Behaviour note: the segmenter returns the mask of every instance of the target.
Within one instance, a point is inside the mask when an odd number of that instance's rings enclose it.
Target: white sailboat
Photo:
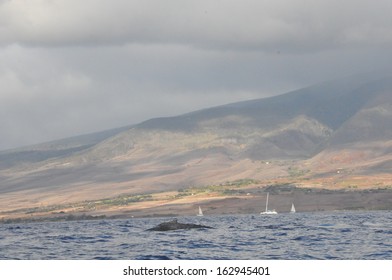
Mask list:
[[[291,208],[290,213],[295,213],[296,212],[293,202]]]
[[[199,211],[197,215],[198,216],[204,216],[202,210],[200,206],[199,207]]]
[[[266,206],[266,207],[265,211],[260,213],[260,215],[266,215],[275,214],[279,214],[274,210],[268,210],[268,203],[269,197],[269,193],[267,193]]]

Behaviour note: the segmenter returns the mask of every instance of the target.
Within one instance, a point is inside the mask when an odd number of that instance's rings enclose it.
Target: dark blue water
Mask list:
[[[197,229],[166,232],[154,232],[145,230],[171,218],[161,218],[89,221],[7,224],[0,225],[0,259],[79,259],[113,259],[117,260],[140,259],[285,259],[392,259],[392,212],[374,212],[299,213],[295,214],[283,214],[267,216],[251,215],[184,217],[178,218],[179,222],[198,223],[214,227],[214,229]]]

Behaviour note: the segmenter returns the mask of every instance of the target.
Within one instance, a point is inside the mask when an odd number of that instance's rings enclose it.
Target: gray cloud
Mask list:
[[[76,1],[72,0],[40,0],[12,1],[2,0],[0,7],[0,149],[8,148],[135,123],[154,117],[180,114],[193,110],[247,99],[265,97],[329,79],[387,67],[392,58],[391,1],[334,1],[297,0],[195,1],[171,0],[167,1],[95,0]]]
[[[269,50],[284,49],[288,51],[315,51],[355,44],[392,44],[392,36],[390,32],[392,21],[389,13],[392,7],[391,2],[387,0],[371,1],[348,0],[343,2],[335,0],[326,1],[304,0],[279,0],[215,1],[203,0],[183,1],[179,0],[161,1],[137,0],[87,0],[83,1],[71,0],[55,0],[49,1],[37,0],[27,1],[3,1],[0,7],[0,41],[3,45],[16,43],[43,46],[141,43],[188,44],[195,47],[210,48],[257,50]]]

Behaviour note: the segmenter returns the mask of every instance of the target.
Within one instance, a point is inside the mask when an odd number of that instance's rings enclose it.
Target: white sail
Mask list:
[[[293,202],[291,208],[290,213],[295,213],[296,212]]]
[[[267,193],[266,203],[266,207],[265,211],[260,213],[260,215],[266,215],[275,214],[279,214],[274,210],[268,210],[268,203],[269,197],[269,193]]]
[[[204,216],[202,210],[200,206],[199,207],[199,211],[197,215],[198,216]]]

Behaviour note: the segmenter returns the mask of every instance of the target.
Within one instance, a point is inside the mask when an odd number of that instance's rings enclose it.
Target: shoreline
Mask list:
[[[83,215],[69,215],[65,217],[57,218],[59,217],[47,217],[40,219],[22,219],[24,218],[18,219],[0,220],[0,225],[22,224],[35,223],[49,223],[83,221],[106,220],[113,220],[146,219],[165,218],[198,217],[195,215],[173,215],[170,214],[166,215],[157,215],[135,216],[128,216],[124,215],[114,216],[107,216],[103,215],[99,216]],[[353,213],[358,212],[387,212],[392,211],[392,209],[369,210],[363,209],[359,209],[357,210],[334,210],[314,211],[310,211],[298,212],[295,214],[291,214],[288,212],[278,213],[278,215],[298,215],[302,213],[307,213],[305,214],[314,213],[320,214],[333,212],[336,213],[343,213],[348,212]],[[210,215],[205,215],[205,217],[226,216],[234,215],[236,214],[214,214]],[[237,215],[250,215],[263,216],[258,213],[238,213]]]
[[[226,195],[225,196],[214,193],[184,197],[169,198],[157,200],[148,199],[144,201],[132,202],[125,205],[119,205],[76,211],[53,211],[30,213],[24,209],[10,213],[2,213],[1,224],[8,224],[38,222],[58,222],[84,220],[143,218],[172,217],[193,216],[197,214],[198,206],[202,207],[205,216],[243,214],[252,214],[257,215],[265,209],[266,192],[270,192],[269,209],[276,209],[279,214],[288,213],[293,202],[298,212],[320,212],[343,211],[392,211],[392,189],[343,190],[335,190],[302,188],[283,186],[281,188],[252,186],[246,189],[246,193],[242,188],[240,194]]]

